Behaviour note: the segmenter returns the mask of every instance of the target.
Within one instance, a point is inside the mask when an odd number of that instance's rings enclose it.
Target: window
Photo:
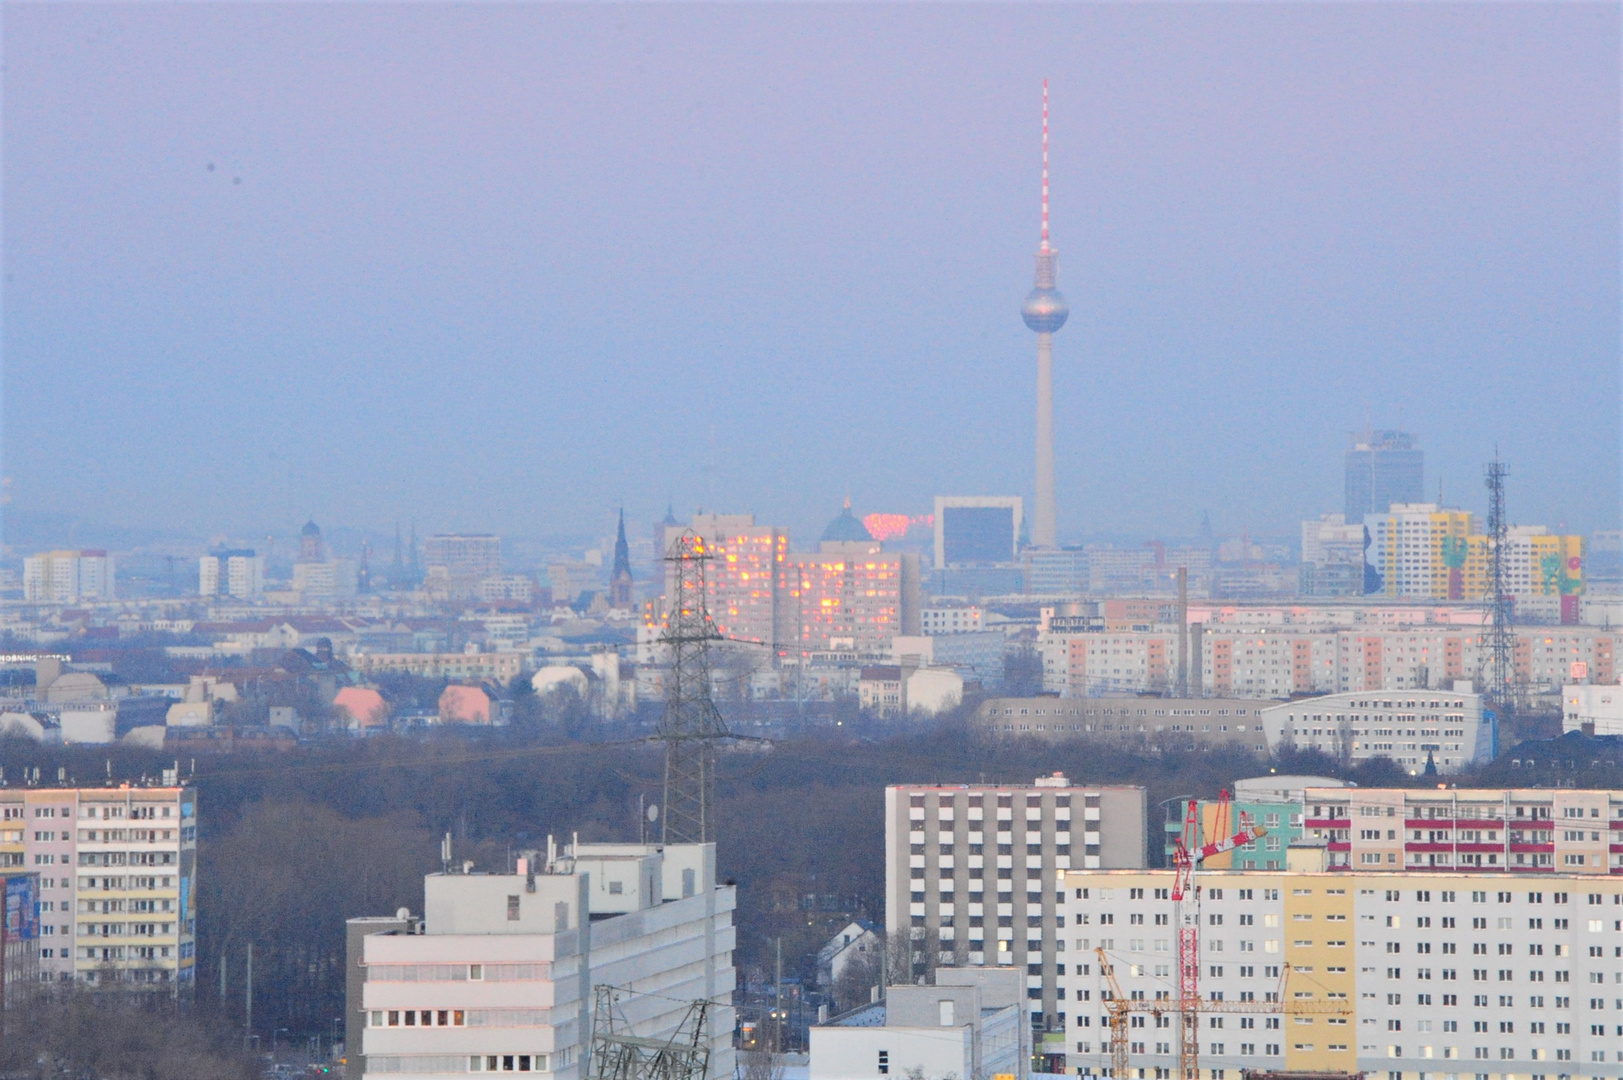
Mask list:
[[[518,921],[520,917],[520,909],[519,905],[520,899],[519,895],[509,895],[507,898],[507,921]]]

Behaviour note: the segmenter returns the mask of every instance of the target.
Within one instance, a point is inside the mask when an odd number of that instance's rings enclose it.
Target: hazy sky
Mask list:
[[[858,510],[925,512],[936,493],[1031,493],[1034,342],[1018,318],[1037,240],[1039,80],[1052,80],[1054,236],[1073,316],[1055,344],[1060,538],[1110,531],[1192,533],[1205,509],[1220,532],[1291,533],[1301,516],[1340,509],[1345,434],[1370,419],[1420,433],[1432,493],[1480,509],[1480,466],[1497,445],[1513,467],[1513,518],[1616,529],[1619,510],[1619,8],[1615,5],[638,6],[7,3],[4,8],[4,462],[15,509],[238,535],[312,514],[324,523],[533,533],[599,527],[622,501],[636,519],[697,506],[750,511],[809,540],[849,494]]]

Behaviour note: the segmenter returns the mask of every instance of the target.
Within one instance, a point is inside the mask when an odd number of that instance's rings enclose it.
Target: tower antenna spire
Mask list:
[[[1050,251],[1049,210],[1049,120],[1048,97],[1048,80],[1043,79],[1042,126],[1042,194],[1041,227],[1041,250],[1045,252]]]
[[[1030,532],[1032,546],[1041,549],[1057,548],[1055,513],[1052,380],[1052,335],[1063,326],[1068,316],[1068,306],[1057,288],[1057,252],[1050,243],[1048,188],[1048,86],[1046,77],[1043,81],[1042,212],[1041,242],[1036,258],[1035,282],[1022,307],[1022,316],[1028,328],[1037,334],[1038,358],[1035,437],[1036,459],[1035,509]]]

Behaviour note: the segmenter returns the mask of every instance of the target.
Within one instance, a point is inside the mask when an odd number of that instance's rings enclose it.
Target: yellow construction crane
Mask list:
[[[1108,984],[1106,1007],[1109,1012],[1110,1048],[1113,1080],[1127,1080],[1129,1064],[1129,1015],[1135,1013],[1159,1016],[1181,1013],[1186,1023],[1191,1021],[1185,1001],[1173,1001],[1170,996],[1154,1000],[1131,1000],[1124,994],[1114,974],[1113,963],[1103,948],[1095,948],[1101,972]],[[1293,968],[1289,963],[1283,965],[1278,991],[1271,996],[1275,1000],[1233,1002],[1217,1000],[1199,1002],[1195,1012],[1208,1014],[1353,1015],[1353,1004],[1344,998],[1312,999],[1287,995],[1286,990]],[[1199,1080],[1197,1058],[1193,1075],[1180,1075],[1179,1080]]]

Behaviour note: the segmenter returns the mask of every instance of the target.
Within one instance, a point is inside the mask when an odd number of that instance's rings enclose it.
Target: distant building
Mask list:
[[[39,978],[52,982],[78,982],[106,988],[190,996],[195,980],[197,794],[190,788],[173,786],[124,786],[81,788],[0,788],[0,866],[23,867],[39,874]]]
[[[1424,499],[1424,453],[1416,447],[1413,434],[1396,430],[1369,430],[1354,434],[1344,458],[1345,476],[1345,499],[1344,520],[1361,522],[1367,515],[1385,513],[1393,503],[1417,503]]]
[[[602,567],[588,562],[571,560],[548,565],[547,574],[551,593],[555,603],[564,604],[573,604],[585,594],[598,592],[602,587]]]
[[[347,1004],[347,1015],[366,1020],[346,1049],[365,1058],[364,1080],[411,1074],[542,1073],[560,1080],[582,1080],[587,1074],[594,1025],[608,1022],[593,1000],[597,987],[609,992],[618,1033],[663,1043],[675,1034],[695,999],[710,1002],[705,1032],[709,1078],[734,1076],[733,968],[735,887],[716,882],[714,845],[583,844],[564,848],[558,858],[531,851],[497,872],[430,874],[424,881],[424,917],[420,925],[362,924],[360,1001]]]
[[[1379,576],[1383,596],[1471,601],[1486,598],[1491,590],[1490,540],[1474,528],[1478,523],[1470,512],[1443,508],[1433,503],[1395,504],[1386,513],[1367,516],[1364,523],[1371,537],[1367,560]],[[1541,526],[1512,526],[1507,533],[1503,564],[1505,588],[1514,598],[1549,597],[1558,622],[1576,624],[1583,585],[1583,537],[1574,535],[1558,535]]]
[[[1562,696],[1563,732],[1579,731],[1586,734],[1600,736],[1623,736],[1623,685],[1579,685],[1563,686]]]
[[[935,501],[935,568],[942,569],[958,566],[981,566],[1012,563],[1015,559],[1021,532],[1023,501],[1020,496],[936,496]]]
[[[507,601],[525,604],[534,603],[537,591],[534,580],[527,574],[508,574],[484,579],[478,583],[478,599],[486,603]]]
[[[251,549],[222,550],[201,556],[199,563],[199,594],[203,596],[226,595],[241,599],[255,599],[262,594],[264,582],[264,558]]]
[[[478,686],[452,685],[446,687],[440,696],[438,703],[439,720],[443,723],[462,723],[487,725],[492,722],[492,703],[488,694]]]
[[[954,669],[966,678],[981,682],[984,686],[989,687],[1002,682],[1007,642],[1005,635],[999,630],[980,631],[939,634],[931,637],[933,661],[936,665]]]
[[[1086,591],[1088,584],[1088,552],[1080,548],[1033,548],[1025,553],[1024,587],[1028,594],[1038,596],[1074,596]]]
[[[1302,546],[1299,591],[1303,596],[1324,597],[1363,595],[1365,586],[1365,531],[1362,519],[1348,523],[1343,514],[1324,514],[1318,520],[1302,522]]]
[[[919,632],[928,635],[943,635],[979,631],[983,629],[984,611],[980,606],[964,602],[938,601],[921,607]]]
[[[784,562],[786,580],[775,639],[805,657],[818,653],[846,652],[865,657],[887,652],[894,636],[918,634],[920,602],[919,559],[915,553],[885,553],[880,542],[824,540],[816,553],[791,553]]]
[[[402,672],[429,678],[488,680],[505,684],[521,673],[529,654],[524,652],[392,653],[371,653],[359,652],[349,658],[354,669],[368,675],[391,672]]]
[[[312,519],[307,521],[300,534],[299,553],[295,562],[302,563],[320,563],[326,560],[326,548],[321,531]]]
[[[880,999],[810,1030],[809,1080],[863,1080],[878,1076],[987,1077],[1026,1080],[1030,1071],[1031,1029],[1026,1016],[1023,972],[1009,968],[938,968],[933,985],[891,985]]]
[[[1048,1031],[1062,1030],[1057,978],[1065,965],[1079,962],[1067,954],[1068,936],[1055,917],[1065,900],[1060,894],[1065,870],[1147,866],[1145,789],[1073,785],[1063,774],[1039,777],[1034,784],[895,785],[885,788],[886,928],[889,941],[909,941],[916,972],[891,971],[893,981],[910,980],[926,966],[1010,966],[1024,974],[1032,1026]],[[1020,855],[978,855],[980,850],[998,852],[1008,846]]]
[[[441,588],[456,596],[476,595],[480,581],[501,575],[501,539],[493,534],[435,534],[424,541],[423,557],[426,568],[426,581],[430,589]]]
[[[982,733],[996,738],[1083,739],[1136,749],[1198,751],[1230,749],[1266,755],[1270,749],[1262,720],[1263,710],[1276,703],[1268,700],[1111,696],[1078,698],[991,698],[981,704],[971,722]]]
[[[903,668],[896,665],[875,665],[861,669],[858,689],[859,703],[862,710],[880,718],[887,718],[904,715],[906,711]]]
[[[612,609],[629,609],[634,601],[634,584],[630,561],[630,552],[625,530],[624,514],[622,509],[619,516],[612,568],[610,577],[608,602]]]
[[[1440,773],[1455,773],[1469,766],[1489,762],[1497,756],[1497,728],[1492,714],[1484,714],[1481,695],[1446,691],[1407,690],[1400,695],[1359,691],[1297,699],[1263,708],[1263,723],[1270,749],[1288,748],[1317,750],[1348,766],[1385,756],[1413,775],[1421,774],[1431,762]]]
[[[329,600],[349,598],[357,595],[359,586],[358,566],[352,559],[331,559],[318,562],[295,562],[293,568],[292,589],[305,600]]]
[[[23,593],[25,601],[36,603],[66,604],[116,599],[114,561],[107,551],[98,549],[52,551],[24,558]]]

